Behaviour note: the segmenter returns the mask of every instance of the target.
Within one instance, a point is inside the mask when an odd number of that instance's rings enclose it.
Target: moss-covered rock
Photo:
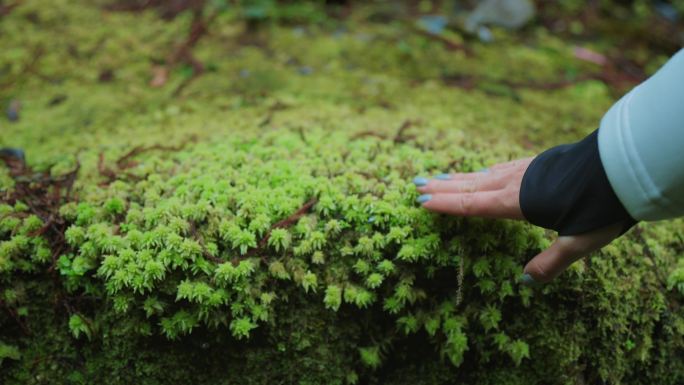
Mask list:
[[[214,32],[196,45],[195,54],[209,69],[176,95],[187,69],[174,67],[167,84],[158,89],[148,86],[153,64],[176,45],[192,21],[185,14],[163,22],[151,11],[135,14],[104,12],[90,3],[76,9],[63,2],[26,1],[0,23],[0,66],[13,75],[0,94],[5,100],[22,100],[19,121],[1,123],[0,144],[26,150],[27,169],[0,168],[0,382],[8,384],[96,383],[299,384],[447,384],[457,382],[477,384],[677,384],[684,380],[684,330],[681,220],[640,227],[571,268],[552,284],[531,289],[517,282],[525,262],[549,244],[549,234],[522,222],[447,217],[426,212],[415,204],[414,176],[477,169],[491,163],[526,155],[591,131],[611,99],[610,89],[599,81],[585,81],[552,91],[514,87],[506,80],[544,82],[564,73],[593,71],[587,64],[571,60],[571,47],[542,30],[531,32],[534,44],[525,46],[502,35],[506,45],[472,45],[474,56],[447,50],[443,44],[397,26],[365,23],[352,17],[344,25],[355,32],[329,31],[324,25],[296,29],[274,25],[260,32],[264,47],[239,45],[241,23],[234,12],[221,13],[212,26]],[[463,75],[483,80],[474,88],[452,87],[447,80]],[[22,69],[38,53],[40,64],[28,74]],[[105,69],[114,73],[104,84],[97,79]]]

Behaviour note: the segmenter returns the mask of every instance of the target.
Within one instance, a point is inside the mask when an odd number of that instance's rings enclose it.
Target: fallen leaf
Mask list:
[[[168,80],[169,74],[168,69],[164,66],[154,66],[152,69],[153,76],[149,84],[152,87],[158,88],[164,86]]]
[[[574,47],[573,52],[575,57],[581,60],[589,62],[603,66],[608,63],[608,59],[603,55],[592,50],[582,47]]]

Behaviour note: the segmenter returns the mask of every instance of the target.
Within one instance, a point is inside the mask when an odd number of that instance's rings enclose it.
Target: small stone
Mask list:
[[[530,0],[484,0],[478,6],[468,17],[465,26],[467,30],[473,33],[477,33],[480,26],[487,25],[493,25],[502,27],[513,30],[521,28],[534,17],[536,11],[534,3]]]
[[[678,9],[673,6],[673,5],[663,1],[658,1],[654,3],[654,7],[657,13],[664,18],[673,23],[678,21],[680,17]]]
[[[307,66],[302,66],[304,67],[299,67],[298,72],[302,75],[306,76],[311,74],[313,73],[313,69],[312,68]]]
[[[443,15],[425,15],[420,18],[418,24],[428,32],[432,34],[437,35],[441,34],[447,26],[448,22],[447,18]]]
[[[25,155],[23,150],[22,149],[14,148],[0,148],[0,158],[13,158],[22,161],[26,160],[25,159]]]
[[[10,122],[15,122],[19,120],[20,116],[19,114],[21,109],[21,103],[17,100],[12,100],[9,104],[6,110],[6,114],[7,118]]]
[[[488,43],[489,43],[493,42],[494,38],[492,33],[490,29],[484,26],[480,26],[477,31],[478,38],[483,42]]]

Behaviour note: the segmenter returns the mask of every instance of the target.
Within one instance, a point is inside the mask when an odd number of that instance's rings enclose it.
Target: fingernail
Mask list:
[[[449,180],[451,179],[451,175],[449,174],[440,174],[436,176],[435,179],[442,180]]]
[[[432,199],[432,195],[430,194],[426,194],[422,195],[417,198],[417,202],[423,204],[421,203],[425,203]]]
[[[413,179],[413,182],[416,186],[421,187],[427,185],[428,181],[428,179],[424,177],[417,177]]]
[[[479,172],[486,173],[490,171],[489,168],[483,168],[479,170],[477,171]]]
[[[527,273],[526,273],[521,276],[520,281],[525,285],[530,286],[536,284],[536,282],[532,277],[532,276]]]

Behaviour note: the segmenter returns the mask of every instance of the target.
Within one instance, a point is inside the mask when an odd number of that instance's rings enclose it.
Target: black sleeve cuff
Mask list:
[[[608,180],[599,156],[598,129],[578,143],[556,146],[538,155],[529,165],[523,177],[520,190],[519,201],[522,213],[529,222],[538,226],[557,231],[561,235],[574,235],[584,233],[616,223],[623,223],[622,235],[638,222],[628,213],[615,194]]]

